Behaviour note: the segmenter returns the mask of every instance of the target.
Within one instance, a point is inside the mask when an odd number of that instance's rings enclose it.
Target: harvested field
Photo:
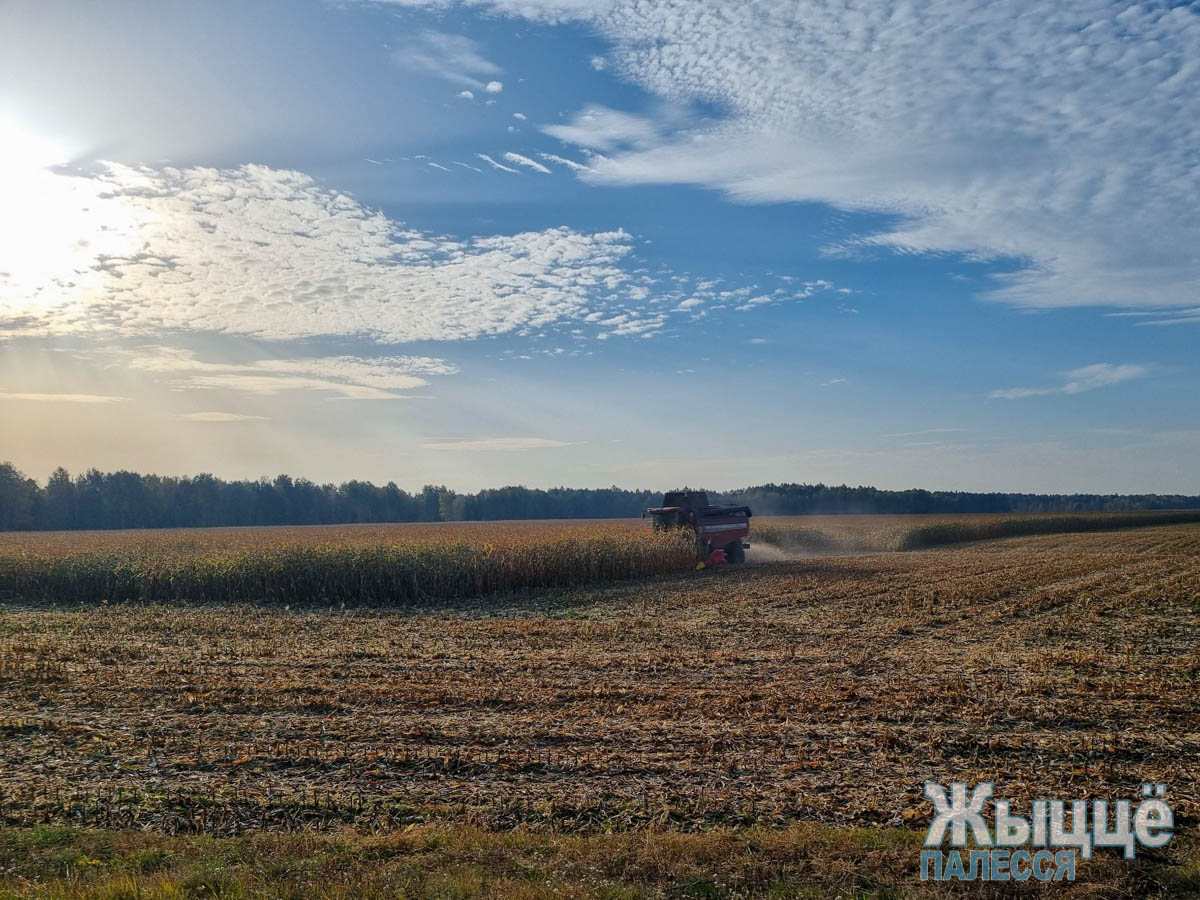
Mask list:
[[[1154,883],[1200,886],[1194,836],[1200,809],[1200,526],[1187,524],[1111,532],[1015,538],[925,551],[830,557],[484,600],[462,600],[419,611],[280,609],[248,605],[79,607],[67,610],[10,602],[0,616],[0,817],[20,842],[48,823],[232,836],[258,830],[383,833],[415,825],[432,840],[453,842],[461,825],[487,833],[517,828],[587,835],[630,830],[663,835],[723,829],[752,846],[802,828],[831,827],[821,846],[859,846],[848,826],[890,834],[883,860],[849,853],[814,890],[858,885],[845,866],[870,868],[872,890],[916,883],[916,848],[931,811],[920,790],[924,780],[996,781],[996,794],[1026,805],[1033,796],[1129,798],[1144,780],[1167,782],[1180,830]],[[1144,894],[1146,869],[1100,857],[1076,887]],[[658,895],[679,873],[621,896]],[[796,859],[754,871],[783,879]],[[746,892],[770,893],[767,879]]]
[[[1118,533],[1017,539],[921,553],[871,555],[723,571],[413,614],[276,612],[254,607],[174,608],[152,605],[58,611],[9,608],[0,620],[0,674],[6,705],[0,786],[10,807],[67,798],[82,784],[106,797],[133,790],[140,802],[108,805],[132,824],[228,829],[351,822],[371,825],[385,799],[401,822],[462,816],[491,826],[528,822],[580,827],[794,820],[898,824],[927,809],[918,787],[929,776],[995,777],[1015,797],[1036,790],[1108,795],[1151,777],[1171,782],[1180,810],[1196,815],[1200,709],[1197,697],[1200,527],[1180,526]],[[173,820],[177,790],[210,796],[195,822]],[[100,809],[73,813],[96,822],[109,814]]]

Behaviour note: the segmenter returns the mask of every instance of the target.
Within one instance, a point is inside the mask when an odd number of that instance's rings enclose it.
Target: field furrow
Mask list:
[[[783,825],[800,821],[903,825],[928,812],[920,788],[925,779],[995,780],[1002,795],[1131,796],[1144,778],[1170,782],[1175,811],[1188,823],[1200,817],[1200,566],[1200,526],[1184,524],[1127,531],[1018,538],[918,552],[816,558],[467,602],[417,611],[282,609],[254,605],[33,607],[11,602],[0,616],[0,814],[10,823],[57,820],[189,831],[355,826],[377,828],[422,821],[469,821],[497,828],[520,822],[586,830],[669,822],[688,828],[714,823]]]

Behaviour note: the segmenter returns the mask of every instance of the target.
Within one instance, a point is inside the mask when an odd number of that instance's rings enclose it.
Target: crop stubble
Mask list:
[[[828,558],[534,594],[419,611],[285,611],[256,606],[127,605],[62,611],[9,605],[0,616],[0,816],[11,824],[54,820],[177,831],[357,827],[386,829],[416,821],[467,821],[490,827],[524,824],[570,829],[793,822],[916,824],[929,818],[922,782],[996,780],[996,796],[1135,797],[1142,780],[1165,781],[1180,821],[1194,823],[1200,810],[1200,642],[1200,525],[1178,525],[1112,533],[1021,538],[917,553]]]

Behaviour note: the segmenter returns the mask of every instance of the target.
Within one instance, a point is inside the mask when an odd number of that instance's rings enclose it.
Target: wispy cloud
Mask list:
[[[491,85],[500,83],[483,79],[502,73],[501,67],[484,57],[480,51],[480,43],[464,36],[428,30],[416,34],[392,53],[393,63],[404,69],[433,75],[462,86],[492,91]]]
[[[505,152],[504,159],[516,165],[522,166],[543,174],[551,174],[550,169],[530,158],[514,152]]]
[[[437,358],[398,356],[365,358],[344,356],[292,359],[260,360],[248,363],[223,363],[198,360],[190,351],[160,347],[141,352],[129,361],[130,368],[159,375],[180,390],[223,390],[266,396],[297,390],[328,392],[346,399],[363,400],[401,399],[407,395],[402,393],[428,384],[426,376],[455,374],[457,366]]]
[[[883,434],[884,437],[907,437],[922,436],[938,434],[943,434],[962,433],[968,430],[964,428],[931,428],[914,431]]]
[[[233,423],[251,421],[268,421],[270,417],[218,411],[200,411],[180,414],[178,418],[188,421],[202,423]]]
[[[569,124],[544,126],[544,132],[565,142],[595,150],[607,152],[619,150],[647,150],[660,144],[662,140],[659,128],[653,120],[647,117],[623,112],[599,105],[590,105],[579,113]]]
[[[515,451],[566,447],[571,446],[573,442],[534,437],[509,437],[430,442],[422,445],[423,449],[454,451]]]
[[[1185,324],[1200,324],[1200,307],[1199,307],[1157,314],[1163,317],[1150,319],[1138,323],[1139,325],[1156,326],[1163,326]]]
[[[0,391],[0,399],[47,403],[100,404],[109,404],[125,402],[129,399],[125,397],[82,393],[33,393]]]
[[[586,171],[589,167],[573,160],[554,154],[542,152],[537,154],[543,159],[566,167],[573,171],[578,172]]]
[[[489,155],[477,152],[476,157],[480,159],[496,169],[510,173],[517,173],[517,170],[499,163]]]
[[[994,390],[988,395],[990,399],[1019,399],[1056,394],[1078,394],[1142,377],[1148,374],[1148,370],[1145,366],[1136,364],[1122,364],[1099,363],[1064,372],[1065,381],[1062,385],[1051,387],[1018,387]]]

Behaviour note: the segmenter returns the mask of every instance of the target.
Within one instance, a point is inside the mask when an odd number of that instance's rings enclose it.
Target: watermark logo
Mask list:
[[[925,782],[924,795],[933,805],[935,814],[924,841],[925,848],[966,848],[970,839],[976,849],[925,849],[921,851],[920,874],[921,880],[950,881],[1074,881],[1077,859],[1090,859],[1095,848],[1122,848],[1125,860],[1134,860],[1138,847],[1162,848],[1174,837],[1174,814],[1165,800],[1166,784],[1142,784],[1142,799],[1135,808],[1131,800],[1116,800],[1111,811],[1106,800],[1035,799],[1029,817],[1013,814],[1009,800],[994,799],[994,822],[988,823],[983,808],[994,792],[993,782],[982,782],[969,791],[966,783],[951,783],[949,792],[936,782]]]

